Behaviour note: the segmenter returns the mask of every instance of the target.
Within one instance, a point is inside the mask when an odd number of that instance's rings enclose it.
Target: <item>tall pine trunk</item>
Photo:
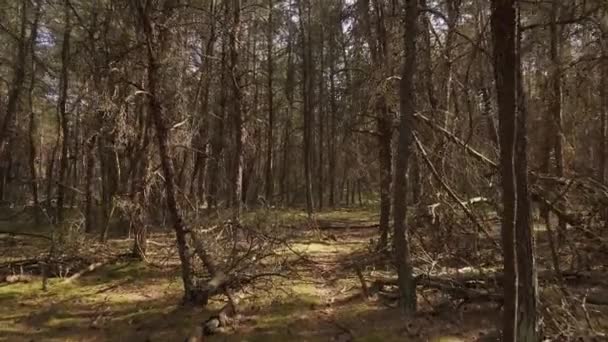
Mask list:
[[[66,108],[67,104],[69,76],[70,52],[70,38],[71,34],[70,9],[67,0],[66,0],[64,6],[65,23],[61,55],[60,90],[57,107],[58,114],[60,119],[61,131],[61,148],[57,194],[57,222],[63,222],[64,216],[64,204],[65,192],[67,185],[67,178],[70,137],[70,122]]]
[[[239,56],[239,49],[238,42],[240,41],[241,19],[241,0],[232,0],[232,27],[230,35],[230,48],[232,101],[233,106],[232,110],[232,114],[234,134],[234,142],[235,146],[233,168],[232,190],[233,220],[238,221],[241,215],[243,199],[243,179],[244,157],[243,145],[244,133],[242,107],[241,76]]]
[[[274,131],[275,121],[273,87],[274,68],[273,55],[273,39],[274,35],[273,16],[273,0],[268,0],[267,35],[266,45],[267,51],[267,70],[267,90],[268,112],[267,142],[267,149],[265,171],[265,197],[267,204],[273,204],[274,188],[274,182],[273,175],[274,167],[273,163],[274,153]]]
[[[411,147],[413,139],[413,118],[416,106],[414,80],[414,75],[416,68],[416,44],[418,11],[417,0],[405,0],[404,39],[405,58],[403,62],[399,93],[400,99],[400,118],[395,173],[394,196],[393,200],[394,232],[395,261],[397,269],[400,295],[400,308],[407,316],[416,313],[416,284],[413,275],[413,269],[409,241],[409,228],[406,223],[407,201],[407,179],[406,174],[411,153]]]

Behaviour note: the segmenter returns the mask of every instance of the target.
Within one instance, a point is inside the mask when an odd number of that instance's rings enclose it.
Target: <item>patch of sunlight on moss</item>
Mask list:
[[[253,225],[257,222],[263,221],[268,223],[287,224],[294,224],[306,221],[307,215],[303,210],[282,208],[273,208],[269,209],[263,208],[256,209],[244,212],[241,217],[241,223],[248,225]],[[213,225],[227,221],[232,217],[232,211],[228,209],[218,209],[210,215],[204,218],[204,225]]]
[[[326,254],[347,253],[355,251],[359,247],[359,244],[350,243],[338,244],[327,244],[311,242],[311,243],[304,243],[296,243],[291,246],[293,250],[300,253],[321,254]]]
[[[267,307],[267,312],[259,316],[256,326],[264,328],[274,328],[279,327],[294,321],[295,315],[308,313],[311,309],[311,307],[319,305],[321,301],[319,294],[319,290],[312,284],[294,283],[288,286],[289,292],[286,296],[274,299],[269,303],[265,303]],[[271,297],[260,300],[264,302],[273,298],[269,298]]]
[[[452,268],[448,268],[444,267],[436,271],[434,275],[442,276],[443,275],[452,275],[457,274],[460,276],[470,276],[495,273],[501,270],[497,264],[496,266],[486,267],[472,267],[468,266],[458,269]]]
[[[125,263],[117,263],[106,267],[102,272],[98,272],[98,275],[103,276],[107,279],[126,279],[126,277],[133,277],[137,278],[149,272],[149,269],[144,262],[127,262]],[[104,280],[103,278],[100,280]]]
[[[342,307],[338,308],[335,313],[339,318],[345,320],[354,319],[363,314],[372,312],[378,309],[370,307],[367,302],[355,302],[357,303],[352,303]]]
[[[7,285],[0,288],[0,300],[5,300],[10,303],[12,300],[17,306],[17,302],[23,300],[31,300],[42,301],[46,300],[61,301],[82,298],[89,300],[95,298],[95,294],[106,285],[97,285],[85,286],[75,283],[64,283],[64,279],[49,279],[47,283],[47,291],[42,291],[41,280],[37,279],[29,283],[22,283]]]
[[[544,223],[537,223],[533,224],[533,230],[536,232],[545,232],[547,231],[546,226]]]
[[[285,208],[272,208],[270,209],[260,208],[243,213],[241,220],[244,224],[251,225],[259,224],[263,226],[269,226],[275,224],[286,226],[297,226],[303,224],[308,220],[308,216],[305,211],[301,209]],[[344,208],[334,209],[315,213],[315,218],[319,220],[336,221],[350,221],[354,222],[369,221],[377,221],[379,210],[377,204],[369,204],[361,207]],[[205,218],[205,225],[212,225],[229,220],[232,214],[229,210],[218,210],[213,216]]]
[[[379,210],[376,206],[363,206],[365,207],[349,208],[342,208],[334,210],[321,212],[316,214],[316,218],[320,220],[337,221],[361,221],[372,220],[377,219]]]
[[[301,283],[295,283],[289,287],[289,288],[293,294],[300,298],[310,302],[311,303],[318,303],[319,290],[313,284]]]
[[[68,315],[64,313],[55,313],[53,317],[49,318],[46,324],[46,326],[53,328],[68,327],[77,326],[82,324],[86,320],[85,316],[80,317],[76,317],[72,315]],[[75,313],[76,315],[79,313]]]
[[[40,281],[34,281],[27,283],[19,283],[1,286],[0,287],[0,301],[17,299],[26,296],[30,296],[35,293],[41,291],[41,285]]]
[[[262,328],[273,328],[280,327],[292,322],[296,319],[295,315],[299,313],[309,311],[311,306],[316,303],[301,298],[300,298],[286,302],[272,304],[268,312],[260,316],[256,323],[257,327]]]
[[[125,320],[127,321],[132,320],[136,320],[142,318],[146,318],[150,316],[157,315],[163,315],[167,311],[165,306],[150,307],[146,307],[126,306],[125,309],[124,314],[115,316],[116,319]],[[115,308],[120,310],[122,308]]]

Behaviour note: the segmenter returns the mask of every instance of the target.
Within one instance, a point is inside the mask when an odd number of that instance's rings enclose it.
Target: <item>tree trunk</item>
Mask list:
[[[564,176],[563,138],[562,119],[562,83],[561,60],[561,30],[558,26],[559,14],[561,0],[553,0],[551,7],[551,21],[550,32],[551,38],[550,55],[552,67],[550,79],[551,89],[549,110],[550,114],[549,120],[553,123],[547,127],[552,127],[552,136],[547,140],[547,144],[553,142],[551,147],[554,152],[554,157],[556,176],[560,177]],[[558,233],[560,243],[563,243],[565,238],[566,223],[560,219]]]
[[[65,23],[63,39],[61,57],[60,91],[58,100],[57,111],[58,109],[61,125],[61,150],[57,194],[57,222],[62,223],[64,219],[64,203],[65,191],[67,184],[67,173],[69,153],[70,135],[70,118],[69,120],[66,106],[68,94],[69,78],[70,52],[71,20],[69,4],[67,0],[65,0],[64,11]]]
[[[504,305],[502,335],[504,342],[515,342],[517,335],[516,331],[518,311],[518,276],[516,264],[515,243],[515,226],[517,201],[515,165],[515,153],[518,80],[517,43],[519,34],[517,29],[518,13],[518,7],[515,0],[492,0],[492,10],[491,21],[494,49],[494,64],[496,83],[499,119],[500,167],[503,211],[501,232],[504,262]]]
[[[313,215],[314,207],[312,192],[312,167],[311,162],[312,142],[312,108],[313,102],[312,98],[313,86],[312,74],[313,68],[311,41],[312,36],[311,31],[311,22],[310,3],[307,7],[306,18],[304,16],[304,12],[302,2],[305,0],[298,0],[298,9],[302,44],[302,84],[303,108],[303,124],[304,128],[303,137],[303,159],[305,183],[306,211],[309,217]],[[303,25],[306,20],[307,26]]]
[[[410,254],[409,237],[409,230],[406,224],[407,198],[407,184],[406,173],[408,166],[413,138],[413,118],[416,106],[415,97],[414,76],[416,69],[416,44],[418,11],[417,0],[406,0],[404,26],[405,36],[404,40],[405,58],[403,63],[399,94],[400,98],[400,117],[398,143],[396,160],[393,210],[394,220],[394,245],[400,295],[400,307],[404,314],[411,315],[416,312],[416,285],[413,276],[413,268]]]
[[[208,193],[209,184],[206,183],[209,169],[209,161],[211,149],[211,145],[210,140],[213,136],[213,128],[215,127],[212,123],[213,117],[210,113],[210,91],[212,83],[212,68],[215,57],[215,44],[217,39],[216,28],[216,19],[211,17],[209,37],[205,47],[205,53],[208,59],[203,62],[203,66],[201,72],[204,73],[202,76],[204,82],[203,86],[201,104],[201,114],[197,137],[198,141],[196,146],[198,150],[196,156],[192,177],[190,193],[199,201],[206,201]],[[210,1],[209,6],[209,13],[216,14],[216,1]]]
[[[324,95],[325,97],[325,85],[324,70],[325,66],[324,47],[324,26],[321,27],[319,46],[320,51],[319,62],[320,67],[319,74],[319,89],[317,118],[318,130],[318,138],[317,142],[318,156],[317,172],[316,176],[317,188],[317,206],[319,210],[323,210],[324,200],[324,190],[325,186],[324,181],[324,148],[323,144],[324,132],[324,122],[323,118],[325,114]]]
[[[233,208],[233,220],[238,221],[241,215],[243,199],[243,179],[244,157],[243,147],[244,143],[244,132],[242,112],[241,75],[239,61],[239,48],[238,43],[240,39],[241,21],[241,0],[232,0],[232,27],[230,35],[231,82],[232,88],[232,100],[233,106],[232,111],[233,122],[235,151],[233,168],[234,166],[233,180],[232,178],[233,194],[232,202]]]
[[[600,64],[600,83],[599,87],[601,111],[601,131],[600,138],[601,136],[599,158],[600,163],[599,172],[599,178],[602,183],[606,184],[607,171],[606,173],[608,154],[608,147],[607,149],[608,139],[608,19],[605,18],[608,17],[608,6],[606,6],[603,25],[603,32],[601,40],[601,57],[604,62]]]
[[[5,154],[10,152],[8,143],[12,134],[12,127],[18,108],[20,97],[25,76],[26,57],[28,45],[26,41],[27,22],[27,14],[29,1],[22,1],[21,12],[21,23],[19,39],[17,43],[17,50],[14,62],[13,75],[8,96],[4,118],[0,127],[0,160],[6,160]],[[0,162],[0,167],[3,165]]]
[[[94,210],[96,206],[93,195],[94,189],[94,181],[95,159],[94,151],[97,138],[97,135],[94,134],[87,140],[85,181],[86,182],[85,191],[85,232],[91,233],[95,227],[96,223],[95,214]]]
[[[387,247],[388,238],[388,234],[390,226],[391,200],[392,166],[393,161],[392,148],[392,141],[393,131],[391,123],[388,119],[389,115],[388,110],[384,102],[379,109],[378,123],[379,143],[380,175],[380,216],[379,225],[380,237],[378,245],[379,250]]]
[[[422,41],[424,46],[423,57],[423,82],[425,86],[425,92],[428,98],[428,102],[431,109],[435,111],[438,106],[433,80],[433,61],[432,56],[431,33],[432,30],[431,21],[426,14],[422,16],[422,29],[423,27]],[[420,4],[422,8],[427,8],[427,0],[420,0]]]
[[[328,169],[329,177],[329,207],[335,207],[336,203],[336,191],[337,165],[337,135],[336,137],[337,129],[337,112],[338,108],[336,99],[335,70],[335,48],[334,48],[333,39],[330,48],[330,69],[329,73],[330,91],[330,105],[331,109],[329,143],[329,171]]]
[[[210,146],[211,153],[207,165],[208,169],[206,173],[208,177],[207,183],[208,187],[207,192],[207,205],[209,209],[214,208],[218,205],[219,197],[219,186],[220,184],[219,173],[221,157],[224,150],[224,136],[225,127],[224,120],[226,116],[227,98],[228,100],[227,89],[228,75],[226,61],[226,41],[225,36],[222,39],[220,65],[220,79],[218,104],[219,108],[219,115],[211,115],[209,124],[212,131]],[[229,8],[224,4],[226,12]]]
[[[289,176],[291,169],[289,161],[289,157],[291,156],[291,118],[293,113],[294,101],[295,76],[294,55],[294,46],[293,41],[295,37],[294,23],[290,20],[288,24],[289,37],[288,37],[285,87],[285,97],[287,101],[287,105],[285,119],[285,124],[283,136],[283,150],[280,184],[281,200],[285,205],[289,200]]]
[[[380,164],[380,215],[379,226],[380,236],[377,247],[379,250],[387,248],[389,227],[390,223],[392,171],[392,145],[393,131],[392,122],[384,93],[379,95],[376,106],[376,122],[378,133],[378,156]],[[362,0],[360,3],[360,11],[368,40],[373,65],[386,65],[389,63],[387,53],[388,45],[384,20],[384,5],[377,0],[373,0],[373,9],[375,16],[376,37],[372,37],[371,22],[369,14],[369,0]]]
[[[519,53],[520,49],[517,45],[516,57],[517,88],[517,99],[518,103],[517,112],[515,158],[516,190],[516,213],[515,232],[518,284],[518,302],[517,341],[539,341],[538,320],[537,314],[538,292],[537,276],[534,252],[534,235],[531,211],[531,202],[528,178],[527,141],[527,112],[523,87],[522,76]]]
[[[273,168],[274,142],[274,127],[275,123],[274,112],[273,83],[274,72],[273,53],[273,39],[274,35],[273,16],[273,0],[268,0],[267,37],[266,45],[267,51],[267,90],[268,112],[267,145],[267,150],[265,170],[265,199],[267,204],[270,205],[273,203],[274,189]]]
[[[192,276],[190,248],[186,239],[187,228],[179,211],[176,199],[175,178],[173,163],[168,151],[168,129],[162,106],[160,102],[161,86],[161,66],[159,62],[160,58],[156,53],[166,53],[164,44],[164,40],[168,38],[161,33],[157,38],[149,16],[150,8],[144,6],[139,0],[137,6],[139,17],[146,40],[147,50],[147,90],[150,94],[148,98],[148,112],[152,117],[156,133],[159,156],[164,177],[166,203],[175,232],[181,265],[183,286],[184,286],[184,301],[189,302],[193,300],[194,286]]]
[[[35,61],[36,53],[35,49],[36,45],[36,40],[38,32],[38,25],[41,12],[40,8],[42,3],[38,2],[37,3],[35,18],[31,26],[31,30],[29,42],[31,61],[31,75],[28,101],[29,107],[29,128],[28,132],[29,144],[29,165],[31,180],[31,187],[34,210],[34,218],[36,223],[40,223],[41,221],[38,184],[38,170],[37,165],[40,161],[38,157],[38,152],[36,142],[36,134],[38,129],[36,121],[36,115],[34,110],[33,95],[36,82],[36,65]]]

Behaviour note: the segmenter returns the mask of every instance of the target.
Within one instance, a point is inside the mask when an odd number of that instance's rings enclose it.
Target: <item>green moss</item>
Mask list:
[[[376,219],[380,210],[375,206],[368,206],[366,207],[348,208],[344,208],[321,212],[316,214],[316,218],[320,220],[334,221],[349,222],[353,222],[370,221]]]

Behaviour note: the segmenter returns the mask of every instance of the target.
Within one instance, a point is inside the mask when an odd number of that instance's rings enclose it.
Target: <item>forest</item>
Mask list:
[[[0,0],[0,132],[0,341],[427,341],[431,342],[488,341],[608,341],[608,0]]]

